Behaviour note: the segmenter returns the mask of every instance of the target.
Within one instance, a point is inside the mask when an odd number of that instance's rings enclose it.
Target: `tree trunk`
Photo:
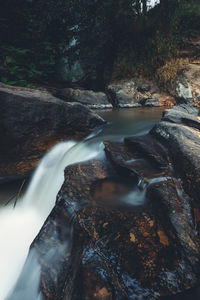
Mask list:
[[[137,15],[140,16],[141,12],[141,7],[140,0],[136,0],[136,6],[135,4]]]
[[[146,25],[147,11],[147,0],[142,0],[142,6],[143,20],[143,26],[145,29]]]
[[[160,5],[161,15],[160,13],[161,18],[161,22],[164,26],[166,28],[168,27],[169,21],[169,1],[167,0],[160,0]]]

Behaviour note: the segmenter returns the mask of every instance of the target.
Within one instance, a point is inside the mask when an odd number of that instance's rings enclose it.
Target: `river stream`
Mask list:
[[[58,144],[44,156],[35,172],[28,186],[23,188],[23,193],[21,181],[0,186],[0,201],[1,205],[0,212],[0,238],[1,242],[0,253],[0,300],[24,300],[28,299],[35,300],[41,300],[42,296],[38,292],[40,269],[34,257],[34,253],[30,255],[24,272],[27,272],[27,282],[23,283],[19,280],[15,288],[14,287],[17,281],[27,256],[30,244],[38,233],[44,222],[55,204],[56,196],[64,180],[64,168],[71,164],[84,161],[103,156],[104,154],[102,142],[106,140],[115,141],[120,141],[126,136],[141,135],[147,133],[160,118],[162,113],[162,109],[146,109],[127,109],[116,111],[109,110],[98,113],[110,123],[98,136],[91,137],[87,140],[78,143],[74,141],[63,142]],[[172,299],[189,299],[194,293],[187,295],[181,297]],[[144,195],[140,194],[141,202],[144,201]],[[34,269],[30,277],[30,269]],[[139,199],[138,195],[139,191],[135,191]],[[125,201],[129,201],[127,197]]]

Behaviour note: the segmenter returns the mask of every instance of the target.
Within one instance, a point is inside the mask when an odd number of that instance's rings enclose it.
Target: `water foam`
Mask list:
[[[0,240],[2,241],[0,249],[0,300],[4,300],[13,288],[20,274],[28,253],[30,244],[38,233],[44,222],[55,204],[56,196],[64,180],[64,172],[65,167],[71,164],[91,159],[97,156],[102,150],[99,143],[89,147],[85,142],[79,143],[71,142],[64,142],[57,145],[43,158],[35,172],[28,189],[24,196],[14,209],[11,205],[0,210]],[[40,299],[40,297],[36,295],[38,286],[36,285],[34,289],[34,294],[30,295],[30,290],[27,297],[35,299]],[[8,299],[14,299],[13,293]],[[26,293],[23,290],[19,293]]]

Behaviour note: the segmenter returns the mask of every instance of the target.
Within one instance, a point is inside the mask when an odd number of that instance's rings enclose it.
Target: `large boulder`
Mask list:
[[[174,80],[171,80],[167,85],[167,89],[170,94],[176,98],[182,97],[183,98],[192,98],[198,101],[199,103],[200,91],[200,82],[199,75],[200,69],[199,62],[195,61],[192,63],[190,58],[190,62],[184,64],[184,67]]]
[[[167,88],[169,93],[176,98],[192,98],[192,89],[190,83],[189,83],[187,78],[182,74],[178,76],[177,77],[177,78],[168,82]]]
[[[133,80],[129,80],[129,81],[124,80],[122,81],[117,81],[112,83],[108,85],[107,90],[107,95],[114,107],[119,107],[123,108],[128,107],[138,107],[142,106],[138,103],[137,95],[137,91],[135,86],[135,82]]]
[[[102,92],[95,92],[91,90],[85,90],[69,88],[65,88],[65,89],[58,90],[54,90],[53,93],[55,96],[65,101],[70,102],[78,102],[89,107],[90,108],[95,109],[112,108],[112,106],[108,101],[106,94]]]
[[[175,107],[171,110],[168,110],[164,112],[162,120],[152,129],[151,133],[155,136],[166,145],[167,145],[169,154],[173,162],[174,167],[176,171],[182,179],[184,187],[186,191],[199,205],[200,181],[200,167],[199,163],[200,159],[200,118],[198,115],[198,110],[193,107],[193,114],[187,112],[188,109],[191,113],[191,109],[190,105],[187,109],[183,109],[184,105],[179,107]]]
[[[108,85],[107,90],[107,95],[110,100],[109,101],[116,107],[134,107],[147,106],[147,107],[151,106],[155,107],[160,106],[172,107],[176,102],[174,98],[170,95],[162,91],[156,84],[151,81],[141,77],[137,78],[134,78],[127,80],[114,81]]]
[[[79,103],[67,103],[54,97],[48,92],[23,88],[11,87],[4,85],[0,85],[0,137],[1,141],[0,152],[0,180],[6,180],[24,177],[34,169],[42,155],[51,147],[59,141],[72,139],[79,140],[87,136],[96,127],[105,123],[103,119]]]

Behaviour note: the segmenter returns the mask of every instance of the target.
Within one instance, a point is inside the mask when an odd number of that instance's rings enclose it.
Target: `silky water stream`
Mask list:
[[[1,242],[0,253],[0,300],[42,300],[42,295],[38,294],[38,290],[40,274],[40,267],[32,249],[24,269],[23,266],[29,250],[30,245],[39,231],[54,206],[57,194],[64,180],[64,171],[65,167],[71,164],[88,160],[99,157],[104,155],[103,144],[103,140],[121,141],[125,136],[146,134],[156,121],[160,119],[162,113],[161,109],[127,109],[119,111],[107,111],[99,113],[110,123],[98,136],[91,137],[82,142],[77,143],[74,141],[62,142],[53,147],[43,158],[39,164],[25,193],[17,202],[16,207],[11,203],[1,206],[0,213],[0,238]],[[0,199],[1,203],[6,202],[10,191],[18,189],[15,184],[11,184],[4,188],[0,189]],[[127,196],[121,200],[129,203],[129,199],[133,199],[134,192],[139,200],[132,205],[136,205],[140,204],[144,201],[145,195],[144,191],[133,190],[131,197]],[[27,282],[21,282],[19,278],[22,268],[24,273],[22,278],[27,278]]]

